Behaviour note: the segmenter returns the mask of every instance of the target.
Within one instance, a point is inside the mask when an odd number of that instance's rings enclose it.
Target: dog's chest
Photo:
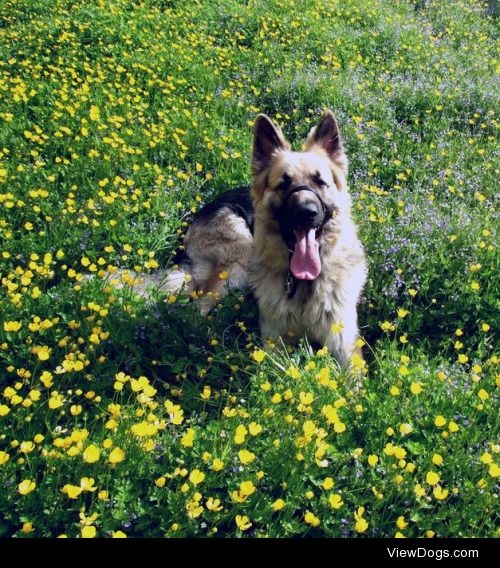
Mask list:
[[[291,281],[289,273],[281,273],[261,272],[258,284],[253,288],[258,300],[260,310],[265,312],[266,316],[284,323],[290,329],[299,333],[308,328],[313,327],[326,319],[330,320],[341,308],[341,299],[338,293],[341,284],[330,278],[319,277],[316,281]]]

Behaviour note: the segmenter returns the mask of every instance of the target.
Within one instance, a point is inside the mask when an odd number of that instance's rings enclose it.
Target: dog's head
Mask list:
[[[255,121],[252,164],[254,178],[252,194],[257,224],[261,220],[267,223],[268,228],[278,227],[284,249],[291,253],[289,269],[298,280],[315,280],[321,272],[320,245],[337,215],[350,212],[350,200],[346,186],[347,160],[343,147],[337,122],[333,114],[328,110],[322,116],[317,126],[312,129],[305,142],[305,151],[294,152],[278,127],[266,115],[259,115]]]

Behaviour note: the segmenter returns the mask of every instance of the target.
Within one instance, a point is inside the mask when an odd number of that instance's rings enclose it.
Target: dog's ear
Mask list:
[[[254,127],[252,165],[252,169],[255,176],[259,175],[269,164],[272,156],[276,151],[290,148],[279,127],[274,124],[269,117],[263,114],[259,114],[256,119]]]
[[[328,109],[322,116],[317,126],[312,129],[307,138],[305,144],[308,151],[315,146],[319,147],[324,150],[332,161],[337,162],[341,165],[345,161],[344,149],[337,121],[333,113]]]

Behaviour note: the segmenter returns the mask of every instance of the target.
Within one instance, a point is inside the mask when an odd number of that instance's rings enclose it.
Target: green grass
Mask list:
[[[6,0],[0,16],[0,536],[294,536],[497,536],[495,509],[499,488],[498,386],[495,334],[498,324],[498,264],[494,202],[498,171],[496,71],[497,22],[482,2],[422,2],[290,0],[236,2]],[[104,288],[99,279],[84,284],[81,275],[115,266],[147,271],[169,264],[190,213],[217,192],[250,182],[249,155],[252,122],[259,111],[271,115],[298,147],[325,107],[336,112],[349,156],[354,212],[369,259],[370,273],[360,313],[368,366],[363,390],[355,393],[331,357],[304,345],[289,354],[279,349],[263,358],[252,297],[232,294],[205,320],[187,298],[158,298],[150,306],[127,292]]]

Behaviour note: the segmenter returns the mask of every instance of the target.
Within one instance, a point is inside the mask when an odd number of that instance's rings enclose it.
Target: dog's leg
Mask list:
[[[277,340],[283,341],[284,344],[292,344],[296,343],[296,337],[292,338],[283,327],[283,322],[278,322],[266,316],[261,311],[259,320],[260,334],[263,340],[265,341],[264,346],[265,351],[271,352],[275,349],[273,345]]]
[[[202,293],[199,298],[198,303],[201,313],[205,315],[225,296],[230,289],[245,289],[248,279],[247,270],[244,265],[240,264],[239,262],[235,262],[229,267],[218,266],[215,270],[212,266],[210,276],[203,281],[198,283],[197,289]]]
[[[228,288],[235,289],[245,289],[248,284],[248,270],[245,264],[239,262],[235,262],[230,268],[228,272]]]
[[[160,271],[158,278],[158,282],[157,286],[160,291],[165,292],[169,292],[175,294],[184,291],[189,294],[192,290],[192,276],[190,273],[188,264],[181,264],[179,268],[166,271]]]
[[[275,323],[268,319],[264,319],[261,315],[260,322],[260,328],[261,336],[265,339],[278,339],[281,335],[281,331],[279,327]]]
[[[334,326],[328,330],[325,343],[329,350],[335,357],[341,366],[345,368],[351,363],[353,354],[356,353],[360,355],[360,349],[356,347],[356,342],[359,337],[359,332],[357,324],[357,318],[356,305],[346,310],[335,319],[340,323],[340,330],[336,330]]]
[[[215,270],[207,279],[200,283],[196,290],[198,293],[198,299],[197,301],[199,309],[202,315],[207,315],[210,311],[223,297],[227,293],[227,288],[225,279],[221,278],[220,273],[224,271]]]

